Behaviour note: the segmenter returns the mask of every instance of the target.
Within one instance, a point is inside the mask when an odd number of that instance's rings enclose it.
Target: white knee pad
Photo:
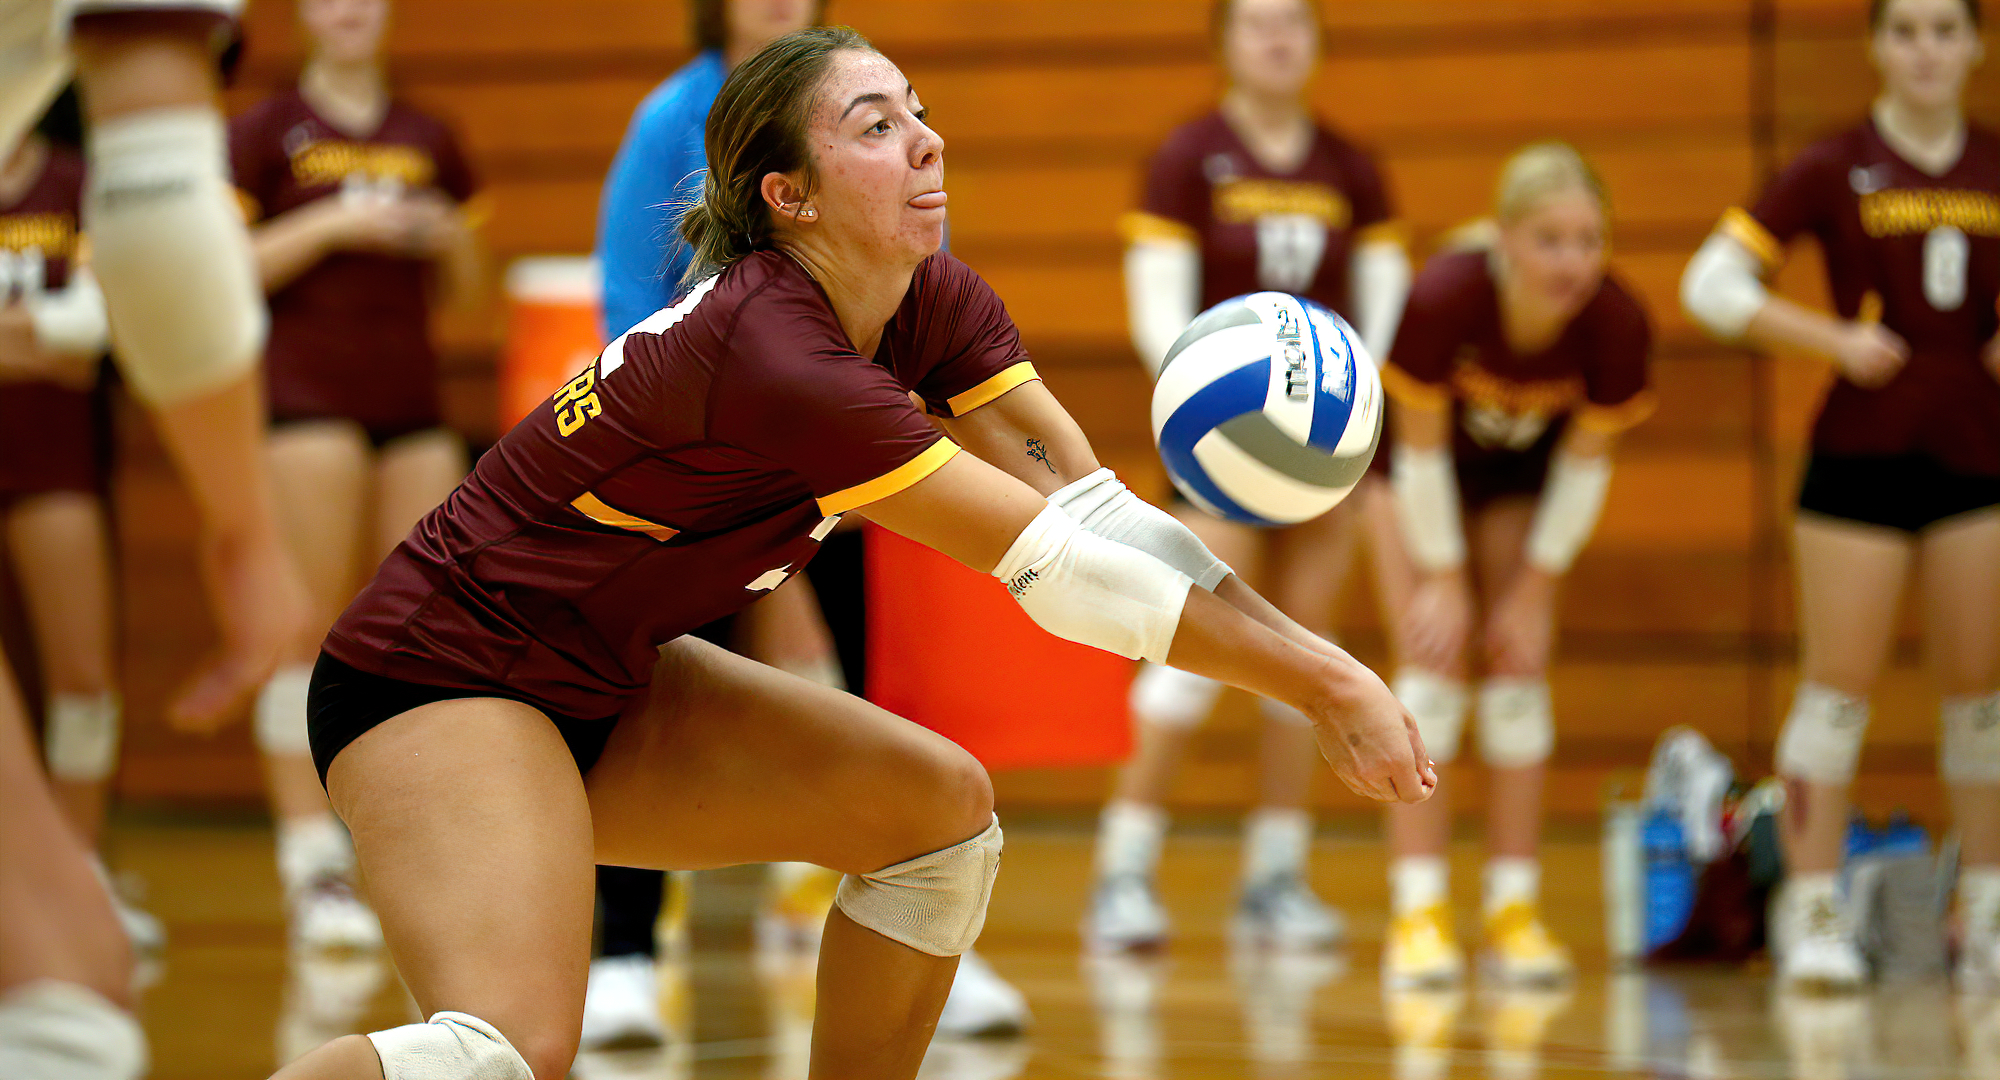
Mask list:
[[[135,1080],[147,1070],[147,1047],[142,1029],[134,1018],[94,991],[78,985],[44,979],[23,985],[0,997],[0,1077],[24,1080]]]
[[[971,948],[983,927],[1003,845],[1003,835],[995,816],[993,823],[980,834],[957,845],[870,873],[844,876],[836,895],[837,907],[858,924],[919,951],[936,956],[956,956]]]
[[[268,317],[242,214],[229,182],[223,121],[219,113],[206,107],[146,110],[95,125],[88,135],[89,175],[85,213],[92,244],[92,266],[104,291],[119,362],[136,395],[153,406],[168,406],[221,389],[253,370],[262,347]]]
[[[257,746],[265,753],[275,755],[310,754],[307,715],[307,706],[312,668],[304,665],[288,665],[278,669],[262,689],[256,701],[254,723]]]
[[[1776,746],[1776,770],[1784,777],[1829,785],[1846,784],[1854,779],[1870,713],[1867,699],[1815,683],[1800,682]]]
[[[1199,726],[1212,710],[1222,690],[1222,684],[1209,678],[1162,665],[1147,663],[1131,686],[1129,701],[1132,713],[1139,722],[1171,729],[1183,729]]]
[[[1467,705],[1465,688],[1462,683],[1424,669],[1405,667],[1396,672],[1391,691],[1415,719],[1429,757],[1434,763],[1445,764],[1454,760],[1459,750]]]
[[[465,1013],[440,1011],[423,1024],[411,1024],[366,1035],[377,1051],[385,1080],[535,1080],[529,1065],[501,1033],[485,1021]]]
[[[1941,706],[1940,773],[1947,782],[1958,784],[2000,784],[2000,692],[1986,694],[1946,698]]]
[[[1501,768],[1523,768],[1545,762],[1552,752],[1555,734],[1549,686],[1544,679],[1495,678],[1481,684],[1478,705],[1478,734],[1482,759],[1490,766]]]
[[[52,694],[49,701],[44,736],[44,751],[50,775],[57,780],[75,782],[98,782],[107,779],[115,769],[118,759],[121,713],[119,695],[107,691],[95,695]]]

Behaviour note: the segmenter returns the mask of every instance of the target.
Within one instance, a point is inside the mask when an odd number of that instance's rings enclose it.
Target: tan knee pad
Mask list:
[[[1953,697],[1944,700],[1940,708],[1941,731],[1939,744],[1940,773],[1947,782],[1955,784],[2000,784],[2000,692]]]
[[[482,1019],[461,1012],[439,1011],[424,1024],[411,1024],[366,1035],[377,1051],[385,1080],[536,1080],[527,1062],[498,1030]]]
[[[1868,700],[1815,682],[1800,682],[1792,705],[1780,733],[1776,749],[1777,771],[1785,777],[1830,785],[1844,785],[1854,779],[1870,713]]]
[[[0,998],[0,1077],[40,1080],[135,1080],[147,1070],[147,1049],[143,1032],[134,1018],[89,988],[53,980],[43,980],[21,985]]]
[[[1214,680],[1166,666],[1147,663],[1143,666],[1130,691],[1130,706],[1134,717],[1141,723],[1172,729],[1186,729],[1200,725],[1209,715],[1222,691],[1222,684]]]
[[[864,875],[844,875],[836,895],[836,905],[854,922],[919,951],[938,956],[956,956],[971,948],[982,929],[1003,846],[1003,835],[995,816],[992,825],[976,836],[957,845]]]
[[[1397,671],[1391,688],[1393,693],[1414,718],[1430,759],[1440,765],[1456,759],[1461,742],[1467,703],[1464,684],[1425,669],[1405,667]]]
[[[1523,768],[1545,762],[1552,752],[1555,734],[1549,685],[1545,680],[1536,678],[1497,678],[1486,680],[1481,686],[1478,705],[1478,730],[1482,759],[1490,766],[1501,768]]]

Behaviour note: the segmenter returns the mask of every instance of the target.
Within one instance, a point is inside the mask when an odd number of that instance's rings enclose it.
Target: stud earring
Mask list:
[[[800,212],[800,217],[807,219],[814,219],[817,215],[816,209],[811,207],[805,207]]]

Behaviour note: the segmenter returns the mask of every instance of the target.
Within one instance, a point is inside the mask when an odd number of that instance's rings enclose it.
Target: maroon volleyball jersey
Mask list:
[[[904,489],[934,472],[958,451],[909,399],[914,391],[936,415],[960,416],[1035,378],[1010,317],[987,283],[947,253],[923,262],[872,360],[851,347],[823,291],[788,255],[767,251],[751,255],[610,343],[596,361],[483,455],[472,475],[397,548],[326,639],[326,652],[365,672],[434,685],[502,689],[573,717],[609,716],[648,685],[658,645],[745,606],[803,567],[841,514]]]
[[[1198,246],[1202,257],[1201,309],[1235,296],[1265,290],[1293,292],[1349,316],[1351,256],[1356,244],[1379,238],[1401,238],[1379,170],[1367,154],[1321,125],[1315,126],[1311,147],[1303,163],[1293,173],[1277,174],[1261,166],[1219,111],[1176,129],[1149,163],[1140,210],[1126,215],[1121,224],[1127,241],[1164,238],[1183,239]]]
[[[335,251],[269,297],[271,317],[265,364],[272,415],[276,419],[349,418],[382,435],[396,435],[439,424],[436,354],[429,337],[429,261],[368,252]],[[462,204],[474,194],[475,181],[455,139],[445,124],[393,100],[376,132],[364,137],[350,136],[318,116],[295,88],[261,102],[231,122],[229,139],[234,179],[254,223],[327,197],[360,198],[433,189]]]
[[[1598,291],[1551,345],[1533,355],[1517,355],[1506,341],[1489,251],[1451,251],[1432,258],[1414,280],[1400,329],[1382,376],[1386,391],[1401,401],[1429,408],[1450,408],[1454,411],[1455,453],[1460,461],[1508,453],[1548,453],[1570,419],[1588,429],[1619,432],[1643,420],[1655,406],[1648,388],[1652,330],[1645,310],[1624,286],[1608,273]]]
[[[1834,306],[1843,319],[1876,319],[1910,344],[1910,360],[1890,383],[1872,391],[1838,378],[1828,392],[1814,429],[1814,450],[1835,455],[1884,456],[1923,452],[1954,472],[2000,476],[2000,384],[1983,367],[1979,353],[2000,327],[1995,307],[2000,295],[2000,137],[1982,127],[1971,127],[1961,158],[1942,176],[1931,176],[1894,153],[1870,121],[1805,149],[1775,180],[1750,212],[1731,210],[1720,227],[1776,269],[1790,240],[1811,233],[1823,248]]]
[[[90,491],[98,486],[96,414],[91,393],[42,382],[0,383],[0,498],[60,490]],[[80,212],[85,173],[82,158],[64,148],[52,147],[39,177],[14,204],[0,207],[0,305],[19,303],[31,295],[63,289],[81,249]]]

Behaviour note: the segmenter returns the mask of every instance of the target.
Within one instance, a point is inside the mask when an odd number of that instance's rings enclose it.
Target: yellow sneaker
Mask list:
[[[1573,975],[1574,967],[1566,949],[1552,938],[1542,923],[1534,906],[1524,901],[1516,901],[1504,905],[1487,917],[1485,925],[1486,950],[1485,965],[1489,976],[1503,985],[1556,985],[1567,983]]]
[[[790,949],[810,950],[816,948],[841,879],[838,872],[804,863],[787,862],[770,864],[765,903],[756,920],[756,937],[760,948],[783,950]]]
[[[1448,987],[1457,984],[1463,977],[1464,955],[1456,943],[1448,909],[1441,903],[1396,916],[1390,924],[1383,965],[1383,978],[1386,986],[1395,989]]]

